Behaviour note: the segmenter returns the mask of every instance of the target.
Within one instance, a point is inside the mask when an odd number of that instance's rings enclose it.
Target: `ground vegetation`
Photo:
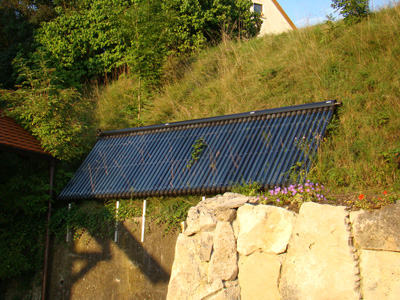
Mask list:
[[[60,167],[58,181],[61,185],[67,182],[69,170],[74,170],[93,143],[97,127],[105,130],[178,121],[336,99],[343,103],[330,125],[307,178],[314,184],[324,188],[324,192],[307,192],[306,184],[301,187],[306,193],[299,203],[309,199],[347,205],[356,208],[372,209],[396,201],[400,191],[400,53],[400,6],[388,7],[352,23],[341,20],[320,24],[281,34],[255,38],[260,26],[259,19],[248,12],[250,1],[190,1],[168,0],[155,3],[143,0],[84,1],[10,1],[1,2],[0,12],[8,21],[0,20],[0,62],[7,72],[1,76],[0,106],[37,137],[45,148],[60,160],[67,161],[70,167]],[[7,199],[1,211],[2,226],[11,230],[2,231],[3,250],[10,246],[22,255],[2,257],[1,279],[35,269],[30,259],[38,248],[33,248],[25,230],[32,212],[41,216],[45,210],[45,181],[27,175],[13,181],[6,167],[1,174],[1,191]],[[68,213],[66,205],[58,207],[52,226],[54,233],[61,236],[71,227],[78,233],[89,229],[95,234],[99,220],[112,227],[115,217],[114,200],[106,203],[84,204]],[[152,199],[171,205],[153,210],[168,227],[179,223],[194,199]],[[257,182],[247,189],[266,203],[293,204],[287,193],[299,194],[299,185],[285,190],[257,191]],[[136,198],[123,203],[120,218],[137,216],[141,204]],[[15,200],[7,193],[21,189],[30,193]],[[8,237],[17,221],[22,223],[18,232]],[[40,236],[46,225],[39,223],[37,232]],[[27,201],[36,207],[31,210],[24,206]],[[41,199],[27,197],[41,193]],[[19,7],[26,2],[31,5]]]

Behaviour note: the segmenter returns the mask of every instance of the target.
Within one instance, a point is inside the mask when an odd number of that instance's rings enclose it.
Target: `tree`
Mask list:
[[[247,0],[210,0],[206,1],[196,0],[167,0],[164,6],[166,11],[172,16],[172,21],[169,29],[171,33],[169,36],[168,46],[170,50],[180,53],[185,53],[197,50],[211,44],[216,44],[221,41],[224,35],[234,38],[238,37],[243,38],[249,38],[257,35],[261,26],[261,22],[259,14],[249,11],[253,1]]]
[[[16,57],[19,52],[24,53],[29,53],[34,51],[34,30],[38,28],[41,23],[51,20],[55,15],[52,1],[48,0],[1,0],[0,5],[0,87],[8,89],[13,89],[17,75],[14,71],[12,62]]]
[[[332,0],[331,7],[338,11],[341,16],[343,16],[345,22],[349,24],[353,24],[359,22],[369,14],[369,0]]]
[[[149,103],[154,93],[161,85],[160,81],[163,73],[163,67],[168,55],[166,45],[168,29],[167,28],[169,23],[170,17],[163,8],[161,1],[137,0],[130,8],[126,10],[121,18],[123,22],[122,26],[123,36],[128,49],[124,60],[134,75],[137,79],[137,87],[134,89],[136,94],[136,107],[132,110],[137,113],[138,124],[140,124],[140,118],[143,107]]]
[[[56,69],[56,75],[68,86],[77,86],[84,81],[100,77],[116,68],[124,63],[124,56],[126,52],[126,45],[123,41],[121,33],[121,14],[131,5],[133,0],[83,0],[77,2],[72,6],[66,5],[56,6],[55,10],[59,14],[56,18],[49,22],[43,23],[36,37],[37,42],[43,46],[46,52],[50,54],[49,58]]]
[[[9,8],[0,8],[0,83],[0,87],[10,89],[14,86],[16,78],[12,64],[13,59],[15,59],[17,53],[23,49],[30,49],[30,46],[33,40],[33,26],[29,22],[29,21],[20,16],[16,15],[14,10]]]
[[[72,5],[61,4],[55,7],[58,16],[51,21],[43,23],[36,38],[37,42],[45,47],[46,51],[50,53],[59,78],[66,82],[74,78],[80,82],[89,79],[94,79],[123,65],[127,64],[140,69],[141,74],[149,72],[154,74],[160,71],[160,66],[169,54],[179,55],[200,49],[210,44],[219,42],[225,33],[233,37],[249,37],[257,35],[261,23],[258,15],[250,12],[251,0],[210,0],[206,1],[194,0],[163,0],[159,1],[139,0],[81,0]]]
[[[54,75],[54,69],[49,66],[46,53],[38,50],[32,55],[30,62],[24,59],[20,59],[16,61],[16,67],[20,74],[19,78],[20,82],[19,88],[15,91],[2,94],[2,98],[10,109],[7,113],[34,135],[40,141],[43,148],[49,152],[55,157],[61,160],[68,160],[78,156],[86,150],[82,136],[85,131],[84,116],[89,104],[81,99],[81,95],[79,91],[72,87],[65,87],[61,81]]]
[[[177,56],[186,55],[220,41],[224,35],[248,38],[257,34],[261,23],[259,17],[250,11],[251,0],[210,0],[206,1],[194,0],[163,0],[159,1],[141,0],[87,0],[71,1],[58,1],[55,10],[59,15],[53,20],[43,23],[36,37],[36,41],[42,46],[41,51],[48,53],[49,64],[54,68],[54,74],[66,87],[73,86],[78,88],[85,81],[99,78],[121,67],[128,66],[130,73],[139,81],[134,96],[137,100],[130,110],[140,116],[143,105],[150,102],[155,91],[160,87],[165,63],[170,55]]]

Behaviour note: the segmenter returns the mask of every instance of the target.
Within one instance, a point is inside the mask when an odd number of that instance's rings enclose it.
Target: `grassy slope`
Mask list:
[[[331,25],[319,25],[284,34],[259,38],[244,42],[225,41],[218,46],[201,53],[189,62],[178,65],[171,64],[167,70],[166,85],[163,93],[154,99],[154,105],[142,119],[145,124],[152,124],[227,114],[335,99],[344,102],[338,113],[338,118],[332,125],[310,175],[313,180],[324,183],[332,189],[352,190],[359,193],[368,189],[400,191],[400,115],[400,5],[392,9],[383,10],[360,24],[348,27],[339,22]],[[103,118],[99,123],[109,129],[118,127],[118,116],[111,125]],[[98,111],[111,111],[104,106],[100,100]],[[120,127],[126,127],[126,119],[121,118]],[[124,77],[122,86],[129,86]],[[109,86],[115,89],[119,82]],[[107,118],[113,118],[112,113],[108,113]]]

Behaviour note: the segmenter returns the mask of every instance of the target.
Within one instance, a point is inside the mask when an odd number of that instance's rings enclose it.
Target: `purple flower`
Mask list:
[[[280,199],[279,198],[275,201],[280,202]]]
[[[307,189],[306,192],[309,193],[312,191],[309,189]]]

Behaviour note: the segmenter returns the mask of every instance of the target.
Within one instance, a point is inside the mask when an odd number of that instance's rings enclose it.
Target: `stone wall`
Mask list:
[[[389,205],[378,211],[370,212],[349,212],[345,207],[325,205],[309,202],[302,205],[298,214],[274,206],[256,205],[255,199],[231,193],[203,201],[189,211],[184,231],[178,238],[175,253],[175,257],[168,289],[167,300],[192,299],[206,299],[210,300],[235,299],[253,300],[262,299],[310,300],[365,299],[398,299],[400,294],[400,204]]]
[[[174,249],[177,237],[176,232],[165,235],[164,228],[153,223],[147,225],[143,244],[140,242],[141,236],[141,220],[121,222],[118,227],[118,238],[117,243],[108,238],[97,239],[85,233],[78,242],[71,241],[67,244],[59,245],[54,244],[51,259],[51,263],[48,299],[63,300],[92,300],[105,299],[109,300],[140,299],[165,299],[172,265],[174,258]]]

